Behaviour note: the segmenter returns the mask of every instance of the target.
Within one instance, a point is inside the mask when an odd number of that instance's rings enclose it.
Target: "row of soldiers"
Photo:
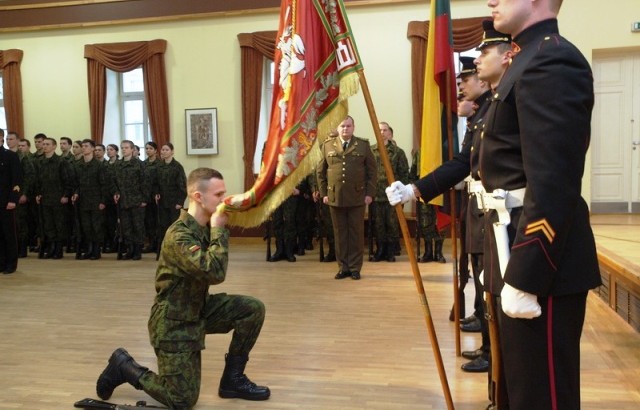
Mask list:
[[[315,171],[303,179],[284,202],[272,214],[266,229],[266,238],[275,237],[276,250],[274,254],[267,252],[267,260],[273,262],[284,260],[295,262],[297,256],[304,255],[306,250],[313,250],[313,237],[326,238],[329,249],[326,255],[321,252],[320,261],[325,262],[336,262],[334,235],[330,213],[328,207],[320,201]],[[400,233],[399,224],[395,210],[390,206],[385,192],[388,182],[380,155],[380,148],[376,144],[371,146],[377,165],[377,186],[374,200],[369,206],[368,238],[369,242],[369,260],[373,262],[386,261],[395,263],[395,257],[400,255]],[[437,261],[443,263],[447,262],[442,253],[444,234],[437,229],[436,210],[433,205],[418,203],[416,211],[417,219],[417,228],[416,237],[418,244],[423,240],[424,252],[418,261],[423,262]],[[397,145],[393,138],[393,128],[386,122],[380,122],[379,127],[395,179],[406,183],[419,180],[419,151],[414,152],[410,168],[404,150]]]
[[[57,141],[41,133],[33,137],[37,151],[31,154],[29,140],[19,138],[15,132],[8,132],[6,140],[8,148],[18,154],[23,180],[18,209],[18,252],[20,257],[26,257],[29,245],[42,258],[61,259],[65,244],[68,252],[75,252],[78,259],[100,259],[102,252],[118,252],[118,259],[140,260],[146,238],[148,245],[146,251],[159,250],[159,239],[177,217],[186,197],[186,179],[183,167],[173,157],[173,146],[169,142],[162,147],[162,161],[158,157],[157,145],[150,141],[145,148],[148,158],[142,161],[134,155],[135,145],[132,141],[123,140],[120,147],[110,143],[108,151],[117,153],[104,159],[105,147],[89,139],[80,141],[80,154],[75,154],[68,149],[62,149],[62,156],[56,153]],[[70,146],[68,139],[63,137],[60,145]],[[122,150],[122,159],[116,154]]]

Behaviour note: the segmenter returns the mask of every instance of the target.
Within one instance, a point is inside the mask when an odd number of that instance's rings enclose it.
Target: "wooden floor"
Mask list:
[[[247,374],[256,382],[269,385],[273,397],[265,403],[218,399],[217,388],[230,335],[209,335],[206,349],[203,353],[203,379],[198,409],[446,409],[424,318],[406,254],[395,263],[365,263],[362,281],[334,280],[335,263],[317,263],[317,250],[298,258],[298,262],[265,263],[264,244],[258,239],[233,238],[228,280],[210,291],[255,295],[264,301],[268,309],[265,325],[247,368]],[[155,369],[155,356],[149,344],[146,324],[154,293],[153,283],[155,262],[152,255],[144,255],[142,262],[116,261],[112,254],[99,261],[75,261],[70,254],[60,261],[38,260],[30,253],[13,275],[0,275],[0,409],[71,409],[74,401],[95,395],[95,381],[112,351],[122,345],[141,363]],[[582,341],[582,409],[640,409],[640,337],[596,296],[590,294]],[[486,374],[467,374],[458,369],[466,360],[455,356],[453,324],[447,320],[452,301],[452,264],[420,264],[455,409],[484,409],[486,405]],[[120,403],[155,402],[127,385],[117,389],[111,401]],[[463,351],[479,347],[479,334],[462,334]],[[467,306],[472,305],[472,289],[467,290]],[[606,231],[601,237],[619,235]],[[600,227],[593,221],[597,236]],[[609,228],[605,220],[600,228]]]

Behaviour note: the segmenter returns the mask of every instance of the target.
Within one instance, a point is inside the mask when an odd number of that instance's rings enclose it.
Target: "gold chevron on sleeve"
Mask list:
[[[525,230],[525,234],[528,235],[540,231],[545,235],[549,243],[553,243],[555,236],[555,232],[549,223],[544,218],[535,222],[528,224]]]

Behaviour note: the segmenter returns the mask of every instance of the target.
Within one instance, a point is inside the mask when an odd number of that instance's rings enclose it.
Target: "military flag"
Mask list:
[[[279,29],[277,37],[274,62],[276,67],[270,123],[259,174],[252,188],[245,193],[231,196],[225,200],[225,208],[230,213],[229,224],[237,226],[249,227],[259,225],[288,197],[299,182],[315,169],[322,156],[317,144],[327,136],[347,114],[347,98],[359,91],[358,70],[362,69],[361,62],[346,14],[342,0],[283,0],[281,4]]]
[[[426,175],[443,163],[443,147],[448,146],[447,131],[451,126],[447,120],[447,108],[455,113],[456,90],[453,59],[453,38],[449,0],[431,0],[430,19],[428,35],[424,84],[423,114],[421,131],[420,162],[420,176]],[[429,203],[437,205],[443,204],[441,195]],[[449,102],[449,107],[447,107],[447,98]]]

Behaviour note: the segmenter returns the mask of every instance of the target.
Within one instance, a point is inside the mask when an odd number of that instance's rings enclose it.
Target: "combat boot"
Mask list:
[[[62,259],[63,257],[63,247],[61,242],[60,241],[56,241],[54,247],[53,255],[50,257],[53,259]]]
[[[55,242],[49,242],[45,244],[47,245],[42,244],[41,246],[45,246],[45,250],[43,254],[42,259],[50,259],[54,256],[55,246]]]
[[[141,259],[141,255],[142,245],[140,244],[136,244],[132,246],[133,249],[131,259],[134,260],[139,260]]]
[[[140,378],[150,370],[138,364],[133,359],[124,348],[118,348],[112,354],[108,361],[108,364],[97,380],[96,388],[97,395],[104,400],[108,400],[116,387],[126,382],[130,384],[138,390],[143,389],[139,382]]]
[[[387,244],[386,242],[376,241],[376,252],[372,258],[373,263],[374,262],[378,262],[386,258],[387,250]]]
[[[28,252],[27,241],[25,240],[21,240],[19,243],[18,253],[18,257],[20,258],[24,258],[27,257]]]
[[[438,262],[441,263],[446,263],[446,260],[443,255],[442,251],[443,243],[443,239],[437,239],[436,241],[435,239],[434,255],[433,260]]]
[[[423,262],[424,263],[433,261],[433,251],[432,242],[429,238],[429,240],[425,240],[425,250],[423,255],[419,260],[419,262]]]
[[[127,244],[126,249],[126,253],[125,251],[122,255],[122,260],[128,260],[132,259],[134,252],[134,246],[136,245],[131,244]]]
[[[335,248],[335,247],[334,243],[330,242],[329,243],[329,251],[322,261],[323,262],[332,262],[336,261]]]
[[[274,254],[270,257],[269,261],[272,262],[276,262],[285,259],[284,240],[277,237],[276,242],[276,250]]]
[[[94,242],[93,245],[93,253],[91,254],[89,259],[92,260],[96,260],[101,259],[101,247],[99,243],[98,242]]]
[[[393,241],[389,241],[386,245],[386,254],[384,255],[384,259],[389,262],[394,262],[396,261],[395,254],[395,242]]]
[[[93,254],[94,250],[94,244],[95,243],[91,242],[87,245],[86,252],[81,255],[76,257],[76,259],[87,260],[85,259],[90,259]]]
[[[219,388],[219,396],[222,398],[239,398],[247,400],[267,400],[270,396],[270,391],[268,387],[264,386],[259,386],[252,382],[244,373],[245,368],[249,357],[245,355],[239,356],[233,356],[228,354],[224,357],[226,363],[220,383]]]
[[[296,262],[296,258],[295,254],[296,244],[295,239],[291,240],[288,240],[285,247],[285,256],[288,262]]]

